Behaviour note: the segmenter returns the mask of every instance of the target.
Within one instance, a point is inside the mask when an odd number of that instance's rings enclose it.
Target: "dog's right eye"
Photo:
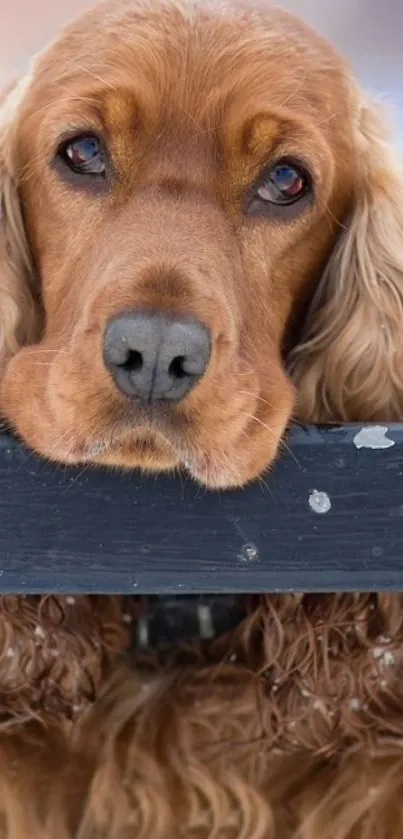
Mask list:
[[[95,135],[89,134],[76,137],[64,142],[60,147],[58,151],[58,157],[71,171],[77,174],[95,176],[105,176],[106,169],[105,154],[100,141]]]

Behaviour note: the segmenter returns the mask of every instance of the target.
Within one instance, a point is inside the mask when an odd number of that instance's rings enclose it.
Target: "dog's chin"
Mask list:
[[[261,476],[269,467],[277,454],[278,446],[270,447],[270,451],[260,452],[258,457],[247,452],[244,447],[237,446],[232,449],[210,452],[202,448],[184,444],[175,445],[161,434],[149,432],[143,436],[138,434],[128,435],[113,444],[95,442],[76,450],[70,461],[78,464],[87,463],[109,467],[125,471],[135,470],[145,473],[160,473],[175,472],[184,473],[198,484],[209,490],[228,490],[240,488]]]
[[[249,480],[242,478],[235,465],[231,467],[231,461],[226,459],[224,463],[220,458],[215,458],[207,454],[191,457],[185,455],[181,456],[169,451],[167,446],[150,445],[148,441],[142,448],[140,444],[137,450],[132,447],[118,446],[102,450],[98,446],[93,446],[91,456],[81,457],[80,462],[91,462],[95,465],[102,465],[126,471],[134,470],[146,473],[162,473],[173,472],[184,473],[197,483],[207,489],[232,489],[240,487]]]
[[[143,434],[126,434],[120,439],[114,441],[100,440],[84,443],[78,443],[67,452],[54,453],[52,459],[72,465],[80,466],[84,464],[98,466],[104,466],[124,471],[136,470],[145,474],[152,473],[182,472],[207,489],[232,489],[247,481],[241,480],[237,467],[237,457],[228,455],[214,456],[205,452],[198,452],[194,447],[176,446],[161,434],[148,432]]]
[[[127,433],[113,441],[107,439],[81,444],[75,447],[70,460],[78,464],[89,463],[111,467],[124,470],[131,470],[138,469],[144,472],[165,472],[177,469],[180,465],[180,460],[176,448],[160,434],[148,432],[143,434],[139,433],[133,434]]]

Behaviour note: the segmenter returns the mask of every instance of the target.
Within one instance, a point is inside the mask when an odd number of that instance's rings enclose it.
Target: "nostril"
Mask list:
[[[143,356],[141,352],[134,350],[127,350],[126,357],[123,361],[116,365],[119,367],[127,372],[132,373],[141,371],[143,364]]]
[[[189,374],[185,368],[186,361],[185,356],[176,356],[171,362],[169,366],[169,373],[172,378],[181,379],[189,376]]]
[[[117,315],[109,321],[105,329],[102,346],[104,364],[120,391],[129,396],[139,397],[148,403],[159,400],[180,401],[206,372],[211,353],[211,336],[206,326],[191,316],[183,317],[173,313],[145,309],[132,312],[125,312]]]

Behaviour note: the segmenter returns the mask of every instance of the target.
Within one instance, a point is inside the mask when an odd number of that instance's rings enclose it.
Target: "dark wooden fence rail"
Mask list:
[[[148,478],[98,469],[67,469],[45,463],[8,437],[0,437],[0,592],[30,593],[61,592],[78,593],[204,593],[301,590],[306,591],[403,589],[403,425],[374,426],[349,425],[291,429],[287,449],[266,478],[240,491],[206,492],[184,477],[161,476]]]

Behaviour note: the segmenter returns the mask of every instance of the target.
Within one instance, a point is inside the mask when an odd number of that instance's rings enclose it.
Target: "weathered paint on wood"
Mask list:
[[[375,426],[348,425],[292,429],[280,460],[263,479],[241,491],[206,492],[185,477],[151,477],[92,468],[68,469],[45,463],[7,436],[0,437],[0,592],[162,593],[361,590],[403,589],[403,425]]]

